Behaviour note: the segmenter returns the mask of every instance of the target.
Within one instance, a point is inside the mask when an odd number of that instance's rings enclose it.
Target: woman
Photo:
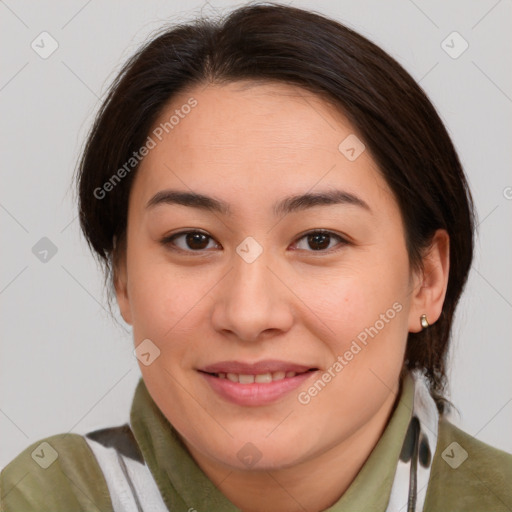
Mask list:
[[[350,29],[317,14],[281,5],[251,5],[237,10],[221,23],[202,21],[169,29],[142,48],[124,67],[99,112],[83,154],[78,173],[80,222],[88,243],[103,264],[124,320],[133,327],[135,349],[142,375],[133,400],[129,424],[81,434],[57,434],[30,446],[3,469],[1,482],[2,510],[171,510],[196,511],[511,510],[512,456],[474,439],[447,421],[445,362],[454,312],[467,278],[473,251],[473,206],[457,153],[436,111],[414,80],[386,53]]]

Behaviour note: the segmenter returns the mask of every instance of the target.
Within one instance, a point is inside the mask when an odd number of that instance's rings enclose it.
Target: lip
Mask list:
[[[202,376],[216,394],[228,401],[240,406],[261,406],[277,402],[297,388],[319,371],[312,367],[294,363],[274,360],[266,360],[255,363],[246,363],[235,361],[220,362],[198,369],[198,373]],[[244,384],[232,382],[227,379],[223,379],[211,374],[230,373],[253,375],[277,372],[279,371],[290,371],[297,372],[297,375],[268,383],[258,383]]]

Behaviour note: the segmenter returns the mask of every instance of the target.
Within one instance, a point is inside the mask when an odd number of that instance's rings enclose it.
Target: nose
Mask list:
[[[244,342],[256,342],[266,338],[284,333],[291,328],[293,321],[293,305],[291,299],[292,295],[283,282],[283,276],[279,278],[270,257],[264,252],[254,261],[249,263],[235,253],[233,260],[233,268],[223,280],[217,290],[212,318],[213,326],[218,332],[231,333],[232,337]]]

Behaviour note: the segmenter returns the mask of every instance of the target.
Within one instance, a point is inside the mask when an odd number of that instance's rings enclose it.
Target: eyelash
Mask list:
[[[198,230],[189,230],[187,231],[182,231],[166,237],[161,240],[161,244],[169,248],[174,251],[178,252],[194,254],[195,253],[202,253],[209,250],[208,249],[194,250],[188,250],[177,247],[173,243],[176,238],[189,234],[200,234],[204,235],[210,239],[215,240],[210,235]],[[340,235],[331,231],[319,229],[306,232],[299,237],[295,243],[295,244],[308,236],[316,234],[327,235],[338,239],[340,247],[336,249],[331,248],[326,250],[305,250],[308,252],[315,254],[329,254],[337,251],[350,243],[349,241]]]

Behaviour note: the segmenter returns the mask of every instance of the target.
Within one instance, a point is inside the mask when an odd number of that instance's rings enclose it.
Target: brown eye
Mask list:
[[[315,250],[322,250],[328,248],[331,239],[330,235],[322,233],[312,234],[307,236],[308,246]]]
[[[188,247],[192,249],[200,250],[205,249],[208,244],[208,237],[201,233],[189,233],[185,235],[185,242]]]
[[[166,246],[176,247],[177,249],[188,252],[197,252],[212,248],[207,245],[214,240],[207,234],[197,231],[187,231],[173,235],[162,240],[162,244]]]
[[[348,243],[344,238],[330,231],[313,231],[306,234],[300,238],[297,246],[299,249],[311,252],[327,252],[335,246],[331,245],[334,240],[338,240],[338,245],[344,246]],[[299,247],[301,240],[305,240],[301,247]]]

